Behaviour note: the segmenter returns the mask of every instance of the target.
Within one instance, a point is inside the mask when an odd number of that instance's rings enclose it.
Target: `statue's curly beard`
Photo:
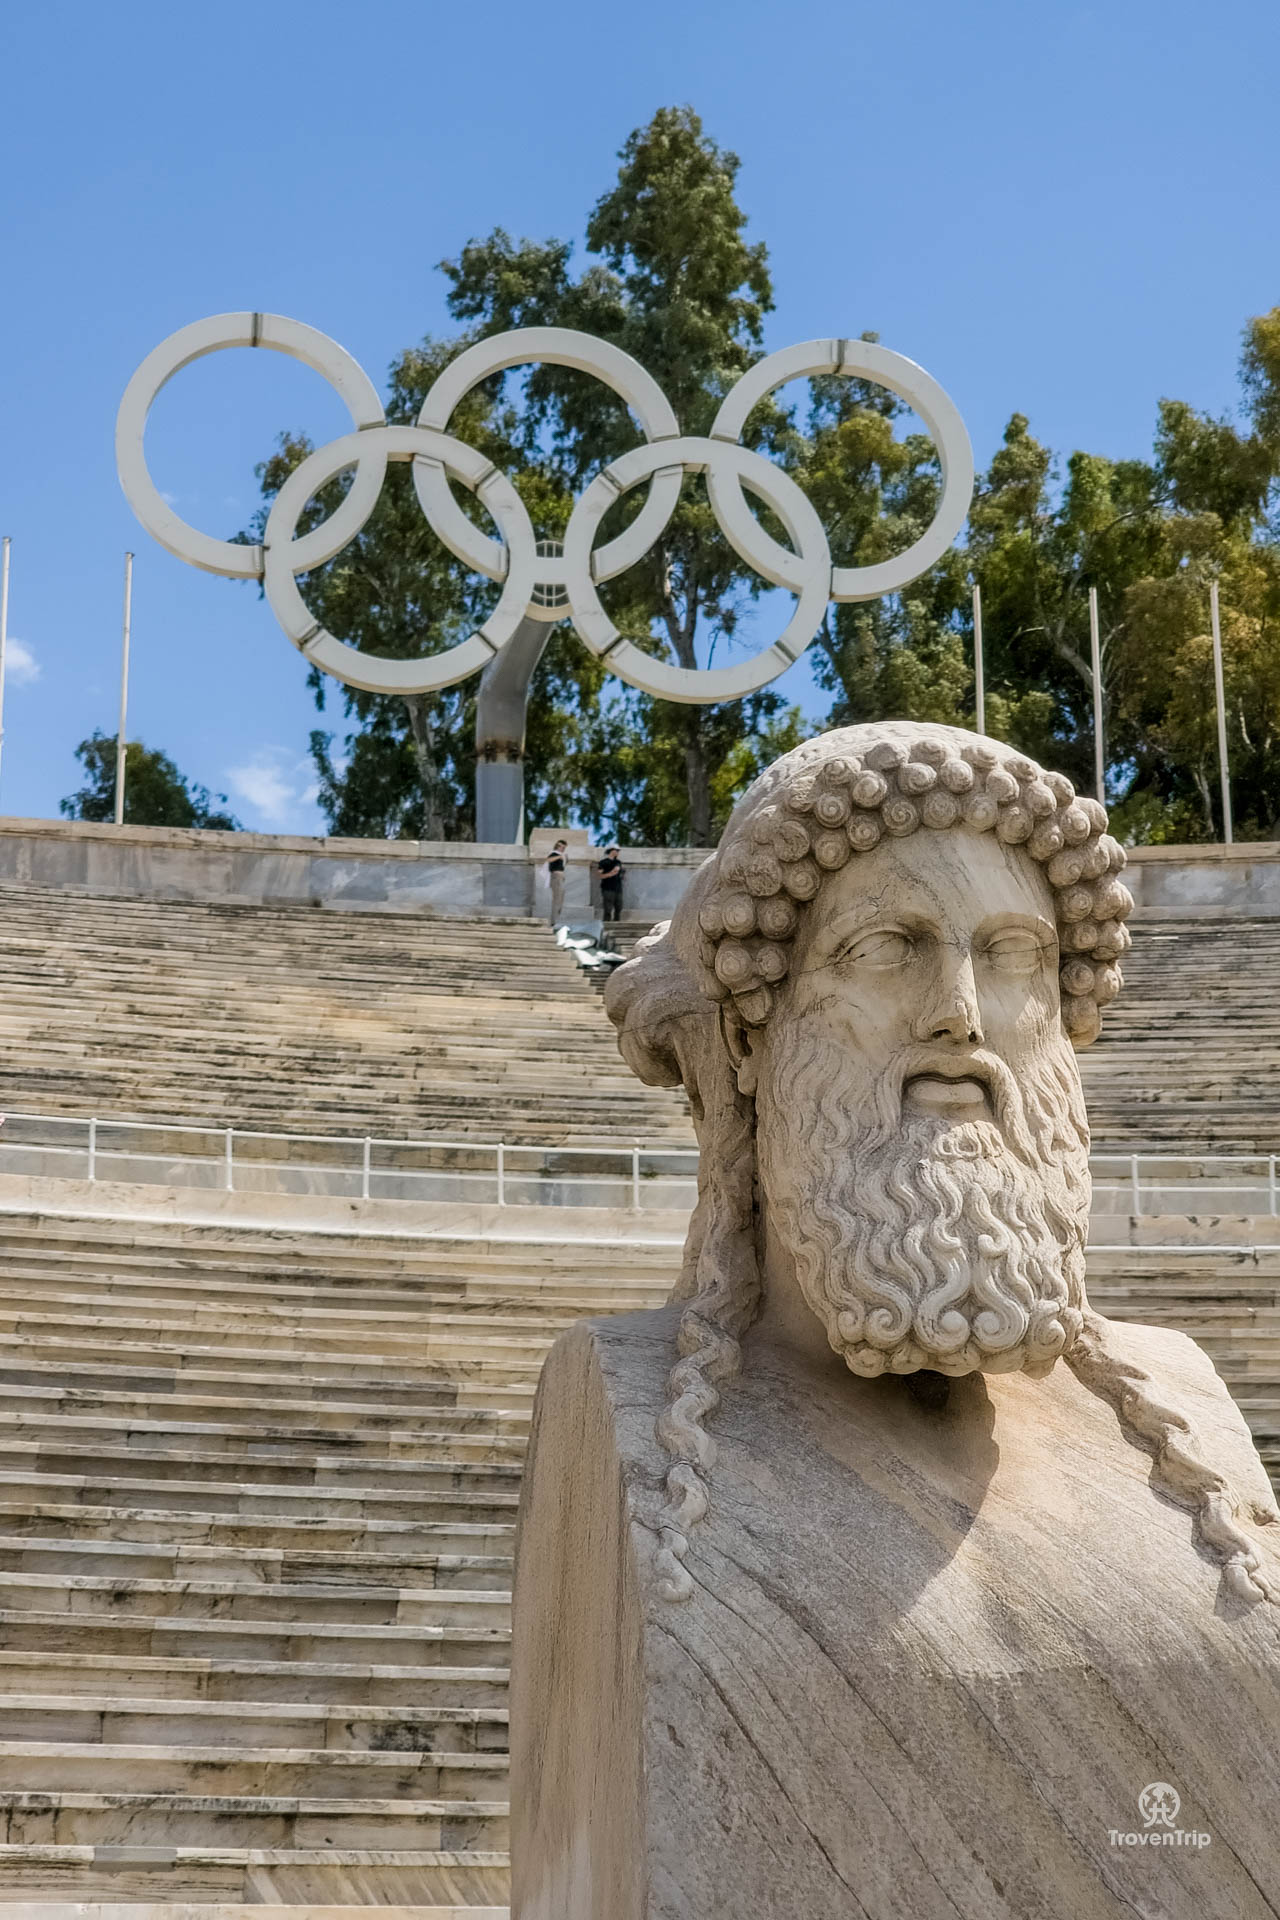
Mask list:
[[[1046,1373],[1080,1333],[1089,1193],[1087,1125],[1077,1069],[1066,1037],[1047,1036],[1018,1082],[1002,1060],[981,1050],[966,1058],[987,1088],[994,1118],[956,1122],[903,1109],[903,1087],[910,1076],[939,1070],[938,1047],[907,1050],[872,1083],[838,1057],[827,1034],[806,1034],[800,1021],[775,1036],[757,1098],[759,1170],[774,1242],[792,1263],[805,1299],[825,1327],[831,1345],[860,1376],[933,1369],[953,1376],[973,1371]]]

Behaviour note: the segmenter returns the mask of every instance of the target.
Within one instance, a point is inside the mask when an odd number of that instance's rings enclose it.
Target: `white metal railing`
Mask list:
[[[103,1181],[370,1199],[467,1199],[504,1206],[525,1204],[678,1209],[691,1207],[696,1196],[697,1149],[610,1141],[589,1147],[474,1140],[304,1134],[132,1118],[9,1113],[0,1127],[0,1170]],[[1280,1218],[1279,1156],[1096,1152],[1091,1155],[1095,1213],[1122,1213],[1142,1218],[1209,1211]]]
[[[1208,1205],[1215,1210],[1278,1217],[1277,1154],[1111,1153],[1096,1151],[1091,1154],[1095,1212],[1106,1198],[1125,1202],[1121,1210],[1137,1217],[1201,1211]],[[1224,1180],[1217,1170],[1235,1170],[1238,1177]]]
[[[303,1134],[133,1118],[65,1116],[9,1112],[0,1128],[0,1171],[104,1181],[370,1199],[463,1199],[507,1205],[535,1204],[644,1209],[691,1207],[696,1196],[697,1149],[623,1141],[584,1147],[460,1139]]]

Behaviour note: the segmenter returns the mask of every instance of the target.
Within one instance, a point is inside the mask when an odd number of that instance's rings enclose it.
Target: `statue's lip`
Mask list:
[[[916,1105],[937,1109],[955,1109],[969,1107],[985,1107],[988,1090],[986,1079],[971,1071],[937,1069],[912,1075],[904,1084],[904,1094]]]
[[[934,1079],[956,1081],[975,1081],[985,1089],[992,1085],[992,1075],[985,1061],[970,1055],[959,1054],[954,1056],[942,1055],[936,1057],[917,1055],[913,1071],[903,1080],[906,1086],[919,1079]]]

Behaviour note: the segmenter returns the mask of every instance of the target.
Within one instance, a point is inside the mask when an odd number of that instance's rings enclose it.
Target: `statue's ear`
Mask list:
[[[735,1071],[739,1091],[746,1097],[754,1097],[758,1080],[760,1036],[753,1036],[752,1030],[743,1023],[734,1005],[731,1001],[721,1005],[719,1012],[720,1032]]]

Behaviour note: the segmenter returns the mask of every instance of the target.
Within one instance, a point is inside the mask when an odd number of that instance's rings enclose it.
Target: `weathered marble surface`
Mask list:
[[[1006,745],[947,727],[884,721],[809,740],[760,775],[673,916],[610,981],[605,1000],[628,1063],[649,1084],[685,1086],[699,1131],[699,1192],[673,1308],[565,1336],[544,1372],[522,1499],[514,1611],[513,1816],[514,1920],[939,1920],[1245,1917],[1280,1914],[1280,1848],[1272,1837],[1280,1761],[1280,1517],[1246,1428],[1204,1354],[1176,1332],[1113,1326],[1090,1309],[1085,1284],[1090,1138],[1076,1051],[1092,1043],[1121,985],[1131,899],[1103,807]]]
[[[1060,1364],[1044,1382],[1019,1374],[960,1378],[942,1411],[923,1406],[900,1379],[857,1380],[841,1363],[746,1339],[744,1366],[715,1419],[714,1497],[690,1559],[695,1596],[678,1607],[658,1597],[650,1527],[665,1465],[652,1422],[674,1360],[678,1308],[586,1324],[561,1337],[542,1375],[518,1547],[512,1710],[514,1920],[862,1920],[1111,1920],[1111,1916],[1259,1920],[1280,1910],[1280,1618],[1229,1595],[1214,1557],[1196,1549],[1191,1514],[1150,1490],[1150,1456],[1121,1430],[1115,1412]],[[1124,1326],[1113,1337],[1190,1413],[1242,1500],[1269,1506],[1266,1479],[1240,1415],[1201,1350],[1176,1332]],[[1110,1831],[1145,1832],[1137,1795],[1151,1781],[1169,1781],[1182,1796],[1181,1827],[1212,1835],[1207,1847],[1111,1845]],[[1280,1557],[1257,1529],[1267,1565],[1280,1577]]]

